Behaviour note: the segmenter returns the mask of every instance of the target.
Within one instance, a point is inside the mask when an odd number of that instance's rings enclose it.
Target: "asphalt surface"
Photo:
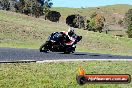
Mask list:
[[[0,48],[0,62],[5,61],[12,61],[27,60],[33,60],[37,61],[52,60],[63,60],[68,59],[66,60],[71,59],[94,59],[92,60],[97,59],[132,59],[132,56],[119,56],[115,55],[103,54],[90,53],[82,52],[76,52],[72,54],[65,54],[58,52],[48,52],[50,53],[39,52],[39,50],[35,49],[23,49],[7,48]]]

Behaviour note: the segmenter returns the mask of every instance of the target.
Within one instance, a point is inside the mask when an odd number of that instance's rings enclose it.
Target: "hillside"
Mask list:
[[[41,16],[41,18],[37,18],[31,17],[17,13],[4,11],[0,11],[0,47],[6,47],[25,48],[33,48],[38,49],[43,42],[45,42],[49,34],[55,31],[65,31],[69,28],[68,27],[63,20],[58,23],[54,23],[49,21],[45,21]],[[102,53],[112,54],[121,55],[132,55],[132,39],[130,39],[126,37],[119,38],[118,41],[114,36],[109,34],[107,35],[102,33],[102,34],[99,33],[89,32],[85,30],[78,29],[77,31],[76,29],[77,34],[82,35],[83,37],[82,41],[77,45],[77,51],[89,52]],[[74,11],[78,11],[78,9],[62,8],[52,8],[63,12],[62,17],[61,19],[65,19],[65,17],[69,14],[74,13]],[[88,13],[94,11],[94,8],[90,8],[90,10],[86,12]],[[85,12],[86,9],[79,9]],[[102,7],[100,8],[104,8],[106,7]],[[83,13],[81,14],[85,14],[87,13]],[[63,16],[63,13],[64,14],[66,15]]]
[[[98,7],[84,8],[67,8],[59,7],[53,8],[50,10],[55,10],[61,13],[62,14],[61,21],[65,21],[65,19],[68,15],[73,14],[80,14],[87,17],[88,19],[89,17],[89,16],[95,12],[104,12],[106,16],[107,15],[111,15],[115,13],[118,13],[120,15],[124,16],[124,15],[128,10],[128,9],[132,8],[132,5],[122,4],[119,4],[115,5],[111,5]]]
[[[90,16],[95,12],[105,17],[107,25],[108,25],[109,30],[121,30],[119,31],[111,31],[108,33],[115,35],[121,35],[126,36],[126,29],[124,29],[124,27],[118,24],[119,21],[124,20],[124,16],[127,11],[132,8],[132,5],[122,4],[119,4],[115,5],[111,5],[98,7],[84,8],[62,8],[62,7],[60,8],[58,7],[50,9],[53,10],[60,12],[62,16],[61,15],[60,22],[66,23],[65,22],[66,18],[68,15],[75,14],[79,14],[85,17],[87,18],[85,19],[90,19]]]

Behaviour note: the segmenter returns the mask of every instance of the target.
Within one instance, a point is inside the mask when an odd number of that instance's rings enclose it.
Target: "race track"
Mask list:
[[[51,52],[47,53],[42,52],[38,52],[40,51],[36,49],[23,49],[7,48],[0,48],[0,62],[7,61],[7,62],[9,61],[30,60],[38,61],[51,60],[64,60],[68,59],[66,60],[73,59],[94,59],[92,60],[96,59],[100,59],[98,60],[103,59],[132,59],[132,56],[119,56],[115,55],[101,54],[92,53],[80,52],[76,52],[72,54],[65,54],[58,52],[60,53],[53,52],[55,53]]]

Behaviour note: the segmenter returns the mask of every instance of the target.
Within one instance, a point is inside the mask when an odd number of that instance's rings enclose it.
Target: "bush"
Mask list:
[[[79,28],[84,28],[85,26],[85,22],[84,17],[78,14],[72,14],[74,15],[69,15],[66,19],[66,24],[70,26],[70,27]]]
[[[93,14],[90,20],[87,20],[87,24],[86,27],[88,31],[92,31],[96,32],[99,31],[101,33],[103,29],[105,21],[105,17],[99,14]]]
[[[37,18],[49,12],[46,11],[49,11],[49,7],[50,9],[52,4],[50,1],[52,0],[20,0],[14,5],[16,12],[24,13],[23,14],[35,16]]]
[[[131,24],[128,28],[128,29],[127,33],[129,38],[132,38],[132,26]]]
[[[125,19],[124,17],[125,23],[125,24],[127,27],[131,25],[132,25],[132,9],[129,9],[127,13],[125,15]]]
[[[47,19],[53,22],[59,22],[59,20],[61,16],[60,12],[54,11],[49,11],[45,16],[45,21]]]
[[[0,10],[10,10],[10,5],[9,0],[1,0],[0,3]]]
[[[123,25],[123,20],[120,19],[118,22],[118,25],[123,26],[124,24]]]
[[[95,24],[96,25],[94,18],[93,20],[92,18],[91,20],[87,22],[88,28],[87,26],[88,31],[92,31],[96,32]]]
[[[125,21],[126,27],[128,27],[127,33],[129,38],[132,38],[132,9],[129,9],[127,13],[125,15]]]

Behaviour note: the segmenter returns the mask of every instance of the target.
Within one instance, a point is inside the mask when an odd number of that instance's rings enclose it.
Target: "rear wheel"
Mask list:
[[[74,51],[72,47],[70,46],[69,46],[65,49],[64,53],[67,54],[74,53]]]

